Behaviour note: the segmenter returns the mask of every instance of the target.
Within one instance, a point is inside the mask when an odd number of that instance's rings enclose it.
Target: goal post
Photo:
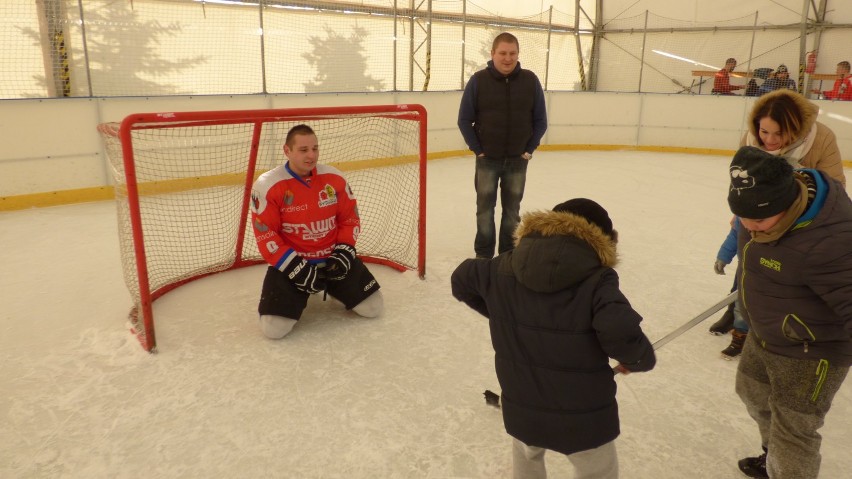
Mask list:
[[[401,271],[415,270],[422,279],[425,275],[426,109],[418,104],[361,106],[130,114],[120,123],[102,123],[98,127],[113,174],[118,217],[118,230],[124,278],[134,303],[129,315],[131,329],[147,352],[156,352],[153,302],[164,294],[188,282],[217,273],[264,262],[255,242],[249,211],[252,185],[259,175],[285,162],[283,144],[288,129],[300,123],[308,124],[316,132],[320,147],[320,162],[342,170],[357,199],[362,231],[356,246],[362,261],[386,265]]]

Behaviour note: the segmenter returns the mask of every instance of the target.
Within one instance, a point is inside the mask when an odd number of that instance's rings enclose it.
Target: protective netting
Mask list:
[[[342,169],[357,198],[363,230],[357,245],[359,256],[402,269],[423,270],[422,212],[424,186],[425,147],[421,148],[421,122],[425,122],[425,113],[404,105],[386,107],[391,111],[358,114],[353,106],[336,113],[327,108],[319,115],[306,114],[304,110],[261,110],[257,116],[229,117],[229,112],[207,112],[178,114],[168,121],[149,122],[155,115],[140,116],[140,121],[107,124],[99,125],[114,175],[119,224],[119,236],[125,280],[136,305],[130,318],[144,345],[153,328],[141,323],[146,303],[190,279],[262,261],[252,232],[248,210],[251,186],[258,175],[283,163],[283,140],[289,128],[303,122],[312,126],[320,142],[320,162]],[[251,161],[256,137],[256,162]]]
[[[343,1],[325,0],[194,1],[190,0],[49,0],[5,0],[0,3],[0,36],[6,48],[0,49],[0,98],[86,97],[414,91],[450,91],[462,89],[470,76],[490,59],[491,40],[505,30],[519,38],[521,65],[537,74],[546,90],[709,94],[713,75],[730,58],[738,59],[734,85],[765,81],[754,71],[784,65],[804,93],[821,81],[830,89],[838,62],[849,60],[847,46],[852,38],[848,7],[837,1],[825,5],[814,3],[807,11],[777,2],[763,2],[758,10],[732,17],[713,15],[711,20],[669,18],[685,10],[646,10],[641,2],[602,3],[600,13],[595,1],[555,2],[553,8],[539,12],[540,4],[528,3],[529,14],[503,16],[469,0],[418,2],[398,0]],[[806,72],[808,52],[820,51],[810,70]]]
[[[709,94],[713,87],[713,76],[723,67],[728,58],[737,59],[737,66],[731,76],[731,84],[745,86],[751,78],[761,85],[765,78],[755,78],[752,72],[757,68],[768,67],[774,70],[781,64],[787,65],[793,79],[797,79],[799,63],[800,31],[795,29],[769,29],[757,27],[755,15],[725,21],[707,22],[688,22],[648,13],[638,16],[616,19],[605,23],[605,29],[609,31],[600,44],[600,60],[597,86],[598,90],[673,93]]]

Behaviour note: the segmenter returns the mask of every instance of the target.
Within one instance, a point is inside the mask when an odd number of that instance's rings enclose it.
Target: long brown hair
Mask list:
[[[804,123],[804,115],[792,94],[774,96],[763,103],[761,107],[753,113],[752,118],[753,127],[760,145],[764,145],[759,135],[760,127],[759,123],[761,119],[768,117],[778,123],[782,134],[789,134],[790,138],[790,144],[794,143],[807,133],[802,131]]]

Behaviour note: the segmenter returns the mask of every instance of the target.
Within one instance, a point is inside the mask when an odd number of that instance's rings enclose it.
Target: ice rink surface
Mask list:
[[[499,410],[485,404],[483,391],[498,390],[486,320],[451,298],[449,277],[458,262],[473,255],[474,218],[473,157],[428,162],[427,279],[371,264],[385,294],[386,312],[378,319],[363,319],[316,295],[293,333],[282,341],[266,340],[258,330],[256,308],[264,269],[263,265],[217,275],[178,288],[155,302],[158,354],[147,354],[124,326],[131,303],[120,267],[115,205],[107,202],[0,213],[0,478],[511,478],[511,446]],[[530,166],[522,210],[546,209],[573,197],[591,197],[607,209],[620,236],[618,268],[623,291],[643,317],[645,334],[654,342],[727,295],[735,265],[720,277],[711,268],[731,218],[726,203],[728,157],[665,153],[572,151],[537,153]],[[617,378],[622,432],[617,442],[622,479],[739,478],[736,459],[759,452],[759,433],[733,390],[736,362],[719,359],[730,338],[713,336],[706,331],[718,314],[660,349],[655,371]],[[823,429],[822,479],[847,478],[852,467],[852,385],[848,380],[836,397]],[[571,464],[552,452],[546,457],[551,478],[572,477]]]

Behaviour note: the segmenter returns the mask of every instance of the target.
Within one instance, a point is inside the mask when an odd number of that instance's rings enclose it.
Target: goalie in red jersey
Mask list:
[[[259,307],[261,329],[268,338],[279,339],[288,334],[299,320],[311,294],[324,291],[343,303],[345,307],[364,317],[377,317],[383,310],[383,299],[378,282],[356,254],[355,244],[361,228],[355,196],[340,171],[334,167],[318,164],[319,150],[317,135],[309,126],[301,124],[289,129],[283,149],[287,162],[261,175],[253,185],[251,210],[253,227],[259,250],[269,265],[263,284]]]

